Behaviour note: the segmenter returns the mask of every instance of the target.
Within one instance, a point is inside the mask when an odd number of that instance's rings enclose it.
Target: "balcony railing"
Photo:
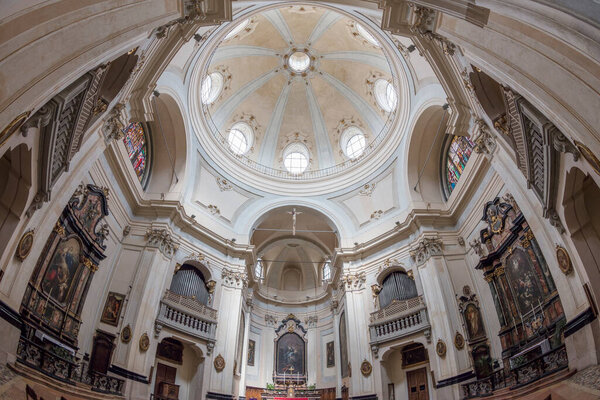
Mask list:
[[[85,361],[80,361],[76,362],[66,359],[55,354],[49,350],[21,336],[17,350],[17,360],[21,363],[45,374],[50,377],[69,384],[76,385],[83,384],[89,387],[93,391],[109,394],[122,396],[123,392],[124,380],[97,372],[89,370],[89,364]]]
[[[503,389],[508,387],[514,389],[524,386],[547,376],[562,370],[568,368],[568,361],[566,349],[563,345],[507,372],[504,369],[498,370],[488,377],[471,382],[466,383],[461,385],[462,393],[464,399],[489,396],[493,394],[495,390]]]
[[[174,329],[198,338],[206,340],[210,342],[215,342],[216,329],[217,325],[217,311],[199,302],[193,298],[179,295],[168,290],[160,303],[160,309],[156,320],[156,324]]]
[[[373,345],[393,340],[430,328],[425,305],[421,297],[416,297],[411,299],[399,301],[395,300],[388,306],[371,314],[369,327],[371,340],[371,345]]]

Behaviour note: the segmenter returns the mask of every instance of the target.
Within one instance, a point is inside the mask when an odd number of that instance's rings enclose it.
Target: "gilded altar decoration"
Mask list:
[[[120,336],[122,342],[127,344],[128,343],[131,341],[132,333],[132,331],[130,325],[128,325],[122,329]]]
[[[17,246],[16,252],[16,256],[20,261],[24,261],[31,251],[33,245],[34,235],[34,230],[30,230],[23,235],[20,240]]]
[[[600,176],[600,160],[587,146],[582,143],[578,141],[574,141],[574,143],[577,148],[596,173]]]
[[[556,250],[556,255],[559,267],[564,274],[568,275],[572,273],[573,269],[572,263],[569,255],[564,247],[557,245]]]
[[[446,345],[444,341],[440,339],[439,338],[436,344],[436,352],[439,357],[444,358],[446,355],[447,349]]]
[[[149,349],[150,341],[149,337],[147,333],[143,333],[140,338],[139,341],[139,347],[140,351],[144,352],[148,350]]]
[[[454,339],[454,343],[455,347],[459,350],[461,350],[463,349],[465,345],[465,341],[464,338],[460,332],[456,332],[455,335]]]
[[[369,361],[365,360],[361,363],[361,372],[363,376],[368,377],[372,372],[372,366]]]
[[[101,322],[114,326],[117,326],[125,297],[124,295],[113,292],[109,292],[106,300],[101,318]]]
[[[225,360],[220,353],[215,358],[213,363],[214,367],[217,372],[222,372],[225,367]]]
[[[4,128],[0,134],[0,146],[17,131],[18,131],[30,115],[30,111],[22,113],[16,117]]]
[[[108,234],[108,228],[104,220],[108,213],[106,190],[100,187],[82,184],[76,190],[67,204],[49,236],[34,269],[23,297],[22,312],[26,325],[35,327],[54,336],[67,345],[76,346],[81,320],[81,314],[93,276],[101,260],[105,258],[104,252],[106,247],[104,242]],[[31,246],[23,242],[25,248]]]

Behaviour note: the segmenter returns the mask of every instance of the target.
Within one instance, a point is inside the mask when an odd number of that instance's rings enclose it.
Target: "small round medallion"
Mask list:
[[[439,339],[436,345],[436,352],[439,357],[444,358],[446,354],[447,348],[445,342],[440,339]]]
[[[361,365],[361,372],[363,375],[363,376],[367,377],[371,374],[372,370],[372,365],[366,360],[364,360]]]
[[[221,354],[219,354],[214,360],[214,367],[217,372],[222,372],[225,367],[225,361]]]
[[[144,333],[140,338],[139,343],[139,349],[143,352],[147,351],[149,347],[150,343],[150,340],[148,335],[146,334],[148,333]]]

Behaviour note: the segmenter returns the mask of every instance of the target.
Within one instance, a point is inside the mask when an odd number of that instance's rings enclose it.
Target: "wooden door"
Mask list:
[[[428,400],[429,398],[428,394],[427,375],[426,368],[423,368],[411,371],[406,373],[407,380],[408,386],[408,400]]]
[[[110,365],[111,358],[114,347],[114,342],[115,336],[102,331],[97,331],[94,340],[90,364],[90,370],[106,374]]]
[[[160,383],[163,382],[171,384],[175,384],[176,372],[176,368],[159,363],[157,365],[154,392],[156,394],[160,393]]]

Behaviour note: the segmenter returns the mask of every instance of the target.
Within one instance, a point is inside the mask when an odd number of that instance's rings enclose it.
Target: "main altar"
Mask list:
[[[306,346],[307,342],[306,335],[307,331],[301,324],[300,320],[290,313],[276,329],[276,336],[274,340],[275,358],[273,376],[274,387],[266,390],[260,395],[264,399],[272,400],[283,399],[310,400],[320,399],[320,392],[307,385],[306,360]]]

